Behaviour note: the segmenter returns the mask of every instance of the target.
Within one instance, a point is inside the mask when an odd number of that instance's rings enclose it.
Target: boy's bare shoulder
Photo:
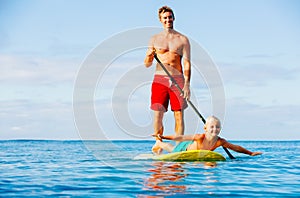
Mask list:
[[[221,144],[227,143],[227,140],[223,138],[219,137],[218,140]]]
[[[229,147],[233,146],[235,145],[231,143],[226,140],[226,139],[219,137],[219,140],[218,141],[220,146]]]
[[[199,140],[204,138],[205,137],[204,133],[200,134],[195,134],[194,137],[195,140]]]

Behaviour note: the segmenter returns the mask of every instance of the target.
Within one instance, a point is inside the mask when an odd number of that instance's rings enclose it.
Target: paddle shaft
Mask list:
[[[157,56],[156,52],[155,54],[154,52],[154,57],[159,64],[165,72],[169,77],[172,82],[181,93],[182,94],[184,94],[183,90],[180,87],[176,81],[165,67],[161,62]],[[192,108],[200,118],[205,125],[206,121],[205,119],[200,113],[194,105],[189,99],[186,99],[187,102]],[[229,157],[231,159],[235,159],[235,157],[231,154],[227,148],[223,147],[222,147]]]

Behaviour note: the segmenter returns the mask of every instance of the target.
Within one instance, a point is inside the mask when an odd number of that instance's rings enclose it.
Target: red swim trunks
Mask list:
[[[154,78],[152,85],[151,92],[152,92],[151,99],[151,109],[157,111],[167,111],[169,102],[170,100],[171,110],[174,111],[179,111],[185,109],[187,106],[186,100],[182,97],[180,92],[177,87],[173,84],[168,76],[162,75],[155,75]],[[173,76],[173,77],[177,83],[181,88],[182,89],[184,85],[184,79],[182,75],[176,75],[178,76]]]

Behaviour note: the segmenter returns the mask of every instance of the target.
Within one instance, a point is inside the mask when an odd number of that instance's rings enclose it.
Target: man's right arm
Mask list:
[[[144,63],[146,67],[150,67],[152,65],[154,57],[154,54],[155,50],[153,40],[154,42],[154,40],[153,36],[150,40],[149,45],[149,47],[146,53],[146,56],[144,60]]]

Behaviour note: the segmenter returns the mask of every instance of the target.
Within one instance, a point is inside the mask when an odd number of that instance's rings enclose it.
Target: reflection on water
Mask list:
[[[145,189],[149,189],[158,190],[165,192],[170,192],[174,193],[183,192],[186,190],[186,186],[181,182],[180,181],[187,176],[182,166],[182,163],[177,163],[159,162],[155,162],[151,165],[154,167],[148,170],[148,171],[152,173],[149,178],[147,178],[144,184],[145,188]]]
[[[185,179],[190,175],[187,172],[188,169],[185,167],[186,163],[180,162],[169,162],[157,161],[152,163],[152,168],[146,170],[152,174],[145,180],[144,185],[144,190],[151,190],[163,192],[168,194],[183,193],[187,190],[187,183]],[[201,169],[206,168],[211,168],[216,167],[217,164],[214,162],[198,162],[193,165]],[[210,173],[206,171],[207,172],[202,172],[203,180],[208,180],[204,183],[211,183],[212,181]],[[210,188],[208,185],[206,188]],[[193,173],[198,174],[199,173]]]

